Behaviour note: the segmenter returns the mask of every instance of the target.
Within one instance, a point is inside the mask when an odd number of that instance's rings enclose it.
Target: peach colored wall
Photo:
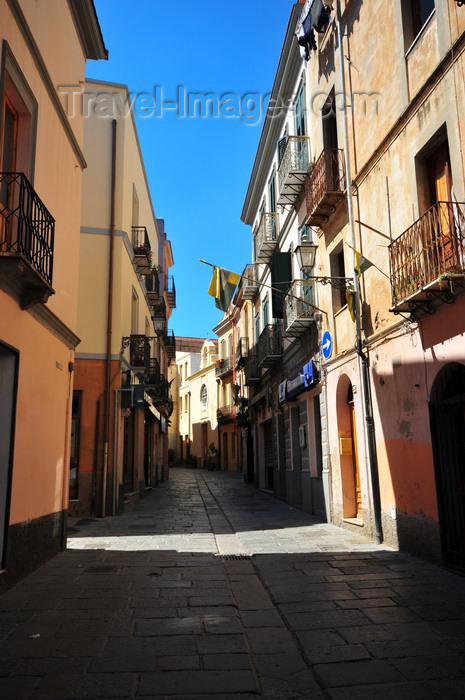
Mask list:
[[[66,508],[69,453],[70,404],[73,377],[68,368],[75,356],[72,349],[34,318],[34,310],[24,311],[9,297],[1,293],[0,338],[20,351],[16,426],[10,520],[12,524],[37,518]],[[35,170],[31,177],[35,190],[56,221],[55,232],[53,286],[55,292],[46,306],[71,332],[76,330],[81,183],[80,151],[75,152],[46,89],[43,78],[6,3],[0,5],[1,38],[6,39],[30,89],[38,103],[35,162]],[[85,68],[83,52],[66,2],[20,0],[20,5],[44,60],[53,83],[57,88],[60,82],[79,82],[83,77]],[[77,139],[81,140],[82,125],[76,121],[75,132]]]
[[[24,45],[22,36],[2,2],[0,13],[0,26],[21,69],[39,105],[37,127],[35,169],[33,185],[37,193],[56,221],[55,232],[54,265],[53,286],[56,292],[48,302],[50,308],[71,328],[75,328],[77,305],[77,262],[79,258],[79,237],[81,182],[82,172],[74,153],[32,57]],[[55,45],[53,59],[48,66],[49,72],[53,73],[53,65],[59,65],[64,57]],[[50,20],[58,37],[60,24],[55,11],[51,9]],[[73,69],[72,76],[78,78],[79,70],[84,71],[82,50],[78,55],[77,69]],[[29,5],[35,7],[38,3],[26,3],[24,11],[29,12]],[[70,32],[69,42],[77,42],[77,38]],[[59,6],[53,2],[53,8]],[[25,17],[29,21],[29,13]]]
[[[18,306],[9,296],[1,294],[1,306],[0,337],[19,351],[19,375],[17,395],[17,416],[14,449],[14,462],[10,519],[11,525],[62,510],[67,503],[67,490],[63,491],[63,469],[65,464],[66,474],[69,467],[69,443],[68,439],[69,417],[66,412],[68,399],[71,395],[72,377],[68,370],[68,364],[73,358],[73,353],[26,312],[18,313]]]

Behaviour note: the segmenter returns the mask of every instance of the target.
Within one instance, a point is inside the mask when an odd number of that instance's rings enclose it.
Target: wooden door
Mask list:
[[[456,261],[456,241],[451,200],[452,179],[451,178],[449,152],[447,142],[443,143],[430,158],[430,164],[432,180],[432,204],[437,203],[437,215],[434,219],[435,233],[434,239],[435,247],[435,255],[438,274],[453,268]]]
[[[351,436],[352,442],[352,456],[354,473],[353,471],[355,495],[355,517],[362,517],[362,503],[360,479],[360,475],[358,455],[357,437],[355,416],[354,403],[353,398],[349,398],[348,402],[350,413]]]

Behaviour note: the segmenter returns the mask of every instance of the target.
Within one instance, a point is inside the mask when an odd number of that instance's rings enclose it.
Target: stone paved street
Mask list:
[[[465,579],[317,520],[244,482],[241,474],[173,469],[169,480],[117,518],[87,519],[70,523],[68,549],[0,598],[0,698],[99,698],[178,698],[182,700],[261,698],[268,700],[306,699],[357,700],[463,700],[465,696]]]

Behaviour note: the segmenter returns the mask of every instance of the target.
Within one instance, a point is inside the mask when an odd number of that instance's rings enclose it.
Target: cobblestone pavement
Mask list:
[[[0,598],[0,698],[99,698],[177,698],[181,700],[243,699],[420,700],[465,698],[465,579],[317,520],[245,483],[241,474],[173,469],[168,480],[117,518],[85,519],[71,523],[67,549]]]

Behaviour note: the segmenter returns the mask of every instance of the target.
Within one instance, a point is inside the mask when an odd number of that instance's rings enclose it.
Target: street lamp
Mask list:
[[[157,313],[152,316],[152,320],[154,328],[157,334],[163,333],[165,330],[166,319],[165,319],[164,315],[160,313]]]
[[[305,270],[310,270],[314,266],[317,248],[316,244],[312,243],[308,234],[302,234],[300,242],[295,248],[295,253],[299,262],[300,269]]]

